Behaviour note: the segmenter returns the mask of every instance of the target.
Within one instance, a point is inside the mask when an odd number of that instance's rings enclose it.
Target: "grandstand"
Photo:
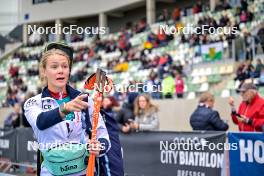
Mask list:
[[[167,65],[164,69],[172,69],[172,66],[179,63],[184,66],[189,62],[192,69],[185,78],[185,98],[192,99],[201,93],[209,90],[214,92],[215,95],[225,97],[236,94],[235,90],[238,84],[237,82],[233,81],[236,65],[234,61],[235,53],[233,46],[235,44],[229,41],[228,36],[214,35],[208,35],[207,43],[221,41],[223,49],[223,56],[221,61],[204,62],[203,57],[199,51],[201,45],[194,45],[189,42],[182,41],[182,36],[177,34],[163,46],[152,47],[151,52],[144,46],[148,41],[149,33],[157,34],[160,26],[167,23],[173,26],[180,23],[182,26],[198,25],[199,20],[205,18],[213,18],[218,24],[222,16],[226,16],[234,23],[239,23],[239,15],[236,17],[236,8],[216,12],[206,11],[191,15],[183,16],[180,21],[173,22],[173,20],[163,21],[149,25],[144,31],[139,33],[129,29],[125,32],[122,31],[109,34],[101,37],[100,41],[93,37],[82,39],[83,41],[69,43],[74,47],[76,59],[72,71],[72,75],[85,68],[87,63],[89,64],[86,75],[74,82],[78,89],[82,89],[83,82],[87,76],[95,71],[98,66],[106,70],[110,74],[117,85],[122,84],[127,84],[130,82],[146,82],[151,72],[157,74],[159,65],[148,66],[141,60],[146,60],[146,62],[150,62],[164,54],[168,54],[172,57],[173,61],[171,65]],[[6,81],[2,81],[0,86],[1,88],[0,99],[3,105],[6,95],[8,85],[12,85],[13,80],[9,73],[7,68],[12,64],[19,67],[19,75],[24,83],[28,86],[28,89],[37,94],[37,88],[41,85],[37,74],[29,74],[30,71],[38,71],[38,60],[43,49],[43,45],[29,47],[24,46],[14,52],[7,58],[3,58],[1,62],[1,74]],[[255,1],[247,7],[254,13],[254,19],[245,23],[240,23],[239,28],[240,31],[250,31],[254,32],[255,29],[260,27],[264,19],[262,15],[263,9],[263,4],[259,1]],[[125,36],[125,42],[131,45],[128,52],[124,53],[118,44],[120,38]],[[117,62],[126,59],[122,61],[128,64],[128,68],[123,71],[122,66]],[[169,7],[172,2],[166,4],[165,2],[161,5]],[[109,49],[110,44],[113,44],[114,49]],[[60,4],[55,4],[60,2],[53,2],[54,6]],[[144,51],[144,55],[142,57],[142,51]],[[122,23],[122,16],[120,22]]]
[[[160,91],[158,96],[148,92],[155,99],[155,103],[159,105],[160,131],[192,131],[189,122],[189,117],[196,107],[199,96],[204,92],[209,91],[215,95],[216,103],[215,107],[230,126],[230,131],[238,131],[237,127],[233,124],[230,115],[230,110],[227,103],[229,97],[234,95],[237,106],[241,99],[236,91],[242,80],[236,79],[240,63],[252,58],[254,68],[256,68],[256,59],[264,59],[264,38],[260,31],[264,29],[264,0],[258,0],[248,1],[247,9],[230,1],[230,7],[224,7],[218,0],[202,1],[202,5],[192,0],[185,1],[163,0],[124,0],[120,1],[110,0],[105,1],[101,0],[94,1],[90,0],[22,0],[21,5],[20,20],[23,25],[22,44],[0,58],[0,125],[3,127],[7,112],[12,111],[12,104],[17,103],[22,104],[29,93],[38,94],[41,87],[38,70],[40,56],[46,43],[54,41],[63,41],[74,47],[74,60],[70,83],[79,90],[85,91],[83,85],[88,76],[95,72],[98,67],[106,71],[116,85],[116,89],[111,92],[121,103],[125,101],[125,90],[118,92],[120,88],[133,84],[147,85],[147,83],[162,85],[165,74],[171,74],[175,80],[175,73],[180,73],[184,81],[184,98],[179,100],[173,92],[172,98],[166,100]],[[108,34],[98,35],[60,34],[56,35],[50,34],[27,34],[27,25],[36,25],[40,27],[51,27],[57,24],[67,27],[71,25],[100,27],[105,26],[109,28]],[[238,32],[234,34],[186,34],[180,33],[174,34],[160,31],[161,26],[165,25],[176,28],[189,26],[198,27],[204,24],[213,27],[237,27]],[[261,76],[256,77],[249,76],[257,85]],[[244,9],[247,14],[246,20],[241,13]],[[264,96],[263,86],[258,91]],[[244,43],[240,52],[239,41]],[[220,57],[215,56],[219,49]]]

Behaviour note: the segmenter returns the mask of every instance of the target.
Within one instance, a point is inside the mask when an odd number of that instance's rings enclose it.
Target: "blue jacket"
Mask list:
[[[213,130],[221,131],[225,131],[227,130],[229,126],[223,120],[222,121],[218,112],[210,108],[203,105],[199,105],[195,111],[193,113],[190,118],[190,123],[194,131],[195,130],[210,130],[215,131]]]
[[[101,114],[104,120],[108,131],[111,144],[111,147],[107,154],[101,157],[100,158],[100,176],[124,176],[123,159],[121,150],[121,144],[119,138],[119,128],[117,122],[113,116],[114,115],[112,111],[101,110]]]

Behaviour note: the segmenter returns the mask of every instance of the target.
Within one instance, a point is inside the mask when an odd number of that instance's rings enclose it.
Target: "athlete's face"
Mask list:
[[[60,91],[64,89],[68,81],[69,77],[70,68],[69,67],[69,61],[67,57],[61,55],[56,54],[49,56],[47,59],[46,67],[44,70],[44,76],[47,78],[48,86],[51,90],[58,90]]]

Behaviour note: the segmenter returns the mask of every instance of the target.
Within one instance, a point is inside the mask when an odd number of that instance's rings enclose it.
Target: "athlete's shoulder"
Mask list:
[[[35,96],[30,98],[27,100],[26,101],[24,104],[24,109],[26,110],[30,108],[35,106],[39,106],[41,101],[41,94],[39,94]]]

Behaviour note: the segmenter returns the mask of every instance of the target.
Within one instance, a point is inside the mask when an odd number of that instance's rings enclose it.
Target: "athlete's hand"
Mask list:
[[[100,152],[101,148],[101,143],[97,140],[89,140],[88,143],[88,150],[90,154],[95,154],[93,155],[98,156]]]
[[[84,98],[87,98],[88,95],[87,94],[83,94],[76,97],[76,98],[67,103],[65,103],[65,107],[68,112],[72,112],[76,111],[79,112],[83,110],[88,108],[89,106],[88,102],[83,101]]]

